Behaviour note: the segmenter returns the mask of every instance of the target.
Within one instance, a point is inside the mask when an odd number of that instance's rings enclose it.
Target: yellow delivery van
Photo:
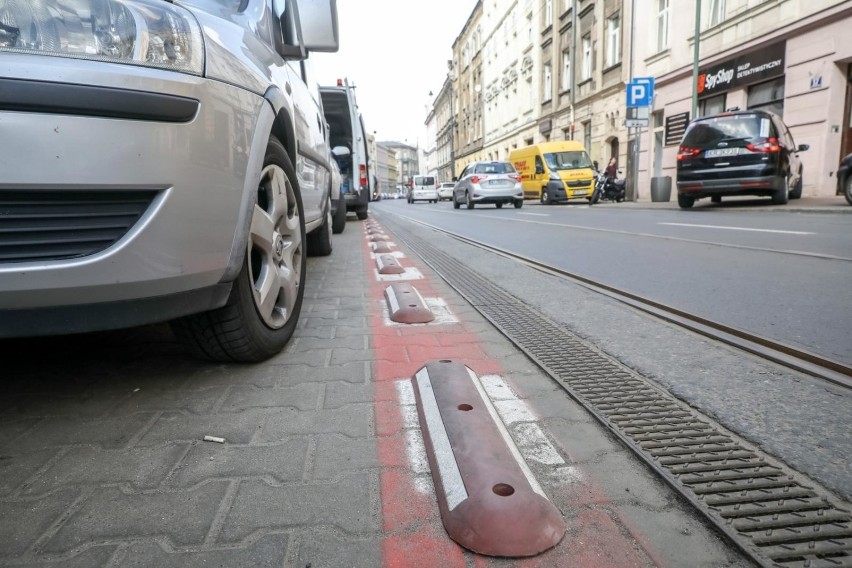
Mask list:
[[[544,205],[576,199],[590,199],[594,188],[594,178],[591,159],[581,143],[574,141],[553,141],[534,145],[514,150],[510,153],[509,160],[520,175],[525,198],[530,199],[539,198]]]

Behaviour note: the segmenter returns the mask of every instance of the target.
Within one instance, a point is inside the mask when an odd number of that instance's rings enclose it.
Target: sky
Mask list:
[[[335,85],[338,78],[346,78],[356,86],[356,98],[368,132],[375,132],[378,141],[394,141],[425,145],[425,120],[447,75],[447,60],[452,59],[452,43],[459,35],[477,0],[338,0],[340,50],[334,54],[312,53],[310,59],[320,85]]]

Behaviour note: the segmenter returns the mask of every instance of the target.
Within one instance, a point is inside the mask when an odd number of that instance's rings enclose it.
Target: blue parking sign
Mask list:
[[[654,77],[637,77],[627,84],[626,91],[626,107],[633,107],[652,106],[654,93]]]

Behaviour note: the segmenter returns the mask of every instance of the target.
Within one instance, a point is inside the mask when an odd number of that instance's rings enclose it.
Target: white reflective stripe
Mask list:
[[[817,233],[811,232],[784,230],[762,229],[744,227],[720,226],[697,224],[692,224],[668,222],[659,222],[660,225],[676,226],[702,228],[726,230],[732,230],[752,232],[760,232],[781,234],[802,235],[813,235]]]
[[[547,499],[546,495],[529,468],[498,414],[496,409],[487,395],[476,374],[469,368],[467,368],[470,377],[478,391],[483,402],[491,417],[513,457],[525,476],[533,491]]]
[[[388,286],[386,289],[386,293],[387,295],[391,314],[395,314],[400,308],[400,306],[394,290],[392,286]]]
[[[418,388],[430,439],[447,503],[449,510],[453,510],[468,497],[443,421],[436,400],[427,369],[423,367],[416,375]]]

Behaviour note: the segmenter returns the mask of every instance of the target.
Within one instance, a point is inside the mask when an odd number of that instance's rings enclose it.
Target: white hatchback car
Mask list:
[[[453,191],[455,184],[454,182],[444,182],[439,185],[438,189],[438,193],[439,201],[448,200],[452,200],[453,195]]]

